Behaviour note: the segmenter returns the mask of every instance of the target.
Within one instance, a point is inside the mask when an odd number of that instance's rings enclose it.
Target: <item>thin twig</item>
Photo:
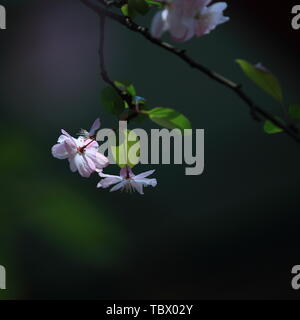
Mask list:
[[[205,74],[210,78],[228,88],[232,90],[250,109],[251,115],[257,120],[261,120],[258,118],[258,114],[265,119],[270,121],[275,125],[280,128],[288,135],[300,144],[300,138],[298,134],[298,131],[280,122],[277,118],[254,103],[252,99],[242,90],[242,86],[213,71],[194,60],[189,56],[187,55],[186,51],[177,48],[152,36],[147,28],[141,26],[132,21],[129,17],[122,16],[111,11],[101,6],[95,4],[90,0],[80,0],[80,1],[99,15],[103,15],[121,24],[131,31],[141,34],[145,38],[154,44],[175,55],[185,62],[191,67],[196,69]],[[103,4],[105,4],[105,0],[98,0]]]
[[[108,74],[105,64],[105,15],[101,14],[99,14],[100,24],[100,44],[99,48],[100,66],[101,73],[102,79],[114,89],[127,104],[132,111],[132,114],[126,116],[122,118],[122,120],[126,120],[128,121],[138,116],[138,112],[136,106],[132,101],[132,97],[128,94],[124,92],[117,86],[113,80],[111,80]]]
[[[126,101],[130,106],[132,102],[131,97],[123,92],[122,90],[118,88],[114,82],[109,78],[108,73],[105,66],[105,53],[104,55],[105,47],[105,16],[101,14],[99,15],[100,21],[100,45],[99,49],[100,63],[100,67],[102,79],[108,84],[115,89],[124,101]]]

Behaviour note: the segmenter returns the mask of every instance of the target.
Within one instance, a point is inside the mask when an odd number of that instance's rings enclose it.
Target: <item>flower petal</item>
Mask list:
[[[141,179],[145,178],[149,176],[155,172],[155,170],[149,170],[151,171],[147,171],[143,173],[136,175],[134,179],[137,180],[137,179]]]
[[[144,178],[146,179],[134,179],[135,182],[139,184],[142,184],[144,186],[149,186],[156,187],[157,183],[157,180],[155,179],[150,179]]]
[[[90,167],[88,163],[82,155],[78,154],[76,154],[73,159],[74,161],[74,167],[75,165],[79,173],[82,177],[86,177],[86,178],[90,177],[90,176],[93,172],[93,171]]]
[[[69,154],[70,155],[75,155],[77,152],[77,146],[73,139],[66,139],[63,144],[64,144],[66,150]]]
[[[95,149],[93,148],[87,148],[85,152],[86,157],[87,157],[93,161],[97,169],[101,169],[106,167],[109,165],[109,161],[108,158],[103,155]]]
[[[150,31],[153,37],[158,38],[160,38],[164,32],[168,30],[168,26],[167,19],[168,12],[167,10],[163,10],[156,13],[156,14],[153,19],[152,22],[151,26]]]
[[[129,182],[127,181],[121,181],[121,182],[115,185],[110,191],[111,192],[117,191],[118,190],[124,187],[125,187],[125,185]]]
[[[53,157],[54,157],[58,159],[64,159],[68,158],[68,153],[65,147],[65,145],[64,143],[60,144],[61,143],[54,145],[51,150],[52,152]]]
[[[131,180],[130,182],[132,187],[140,194],[142,195],[144,194],[143,189],[143,184],[138,182],[135,180]]]
[[[223,24],[229,20],[229,17],[227,17],[223,16],[223,11],[227,8],[227,4],[224,2],[218,2],[207,8],[204,8],[201,13],[196,25],[195,31],[197,36],[199,37],[209,33],[211,31],[215,29],[219,24]]]
[[[61,129],[61,133],[67,137],[70,138],[72,138],[72,136],[67,132],[63,129]]]
[[[102,170],[98,172],[100,177],[107,178],[113,177],[116,178],[117,177],[121,180],[123,179],[119,176],[115,175],[104,174],[102,171]]]
[[[66,140],[70,138],[65,135],[60,135],[57,142],[60,143],[62,143]]]
[[[100,120],[98,117],[94,122],[90,129],[89,134],[90,137],[93,137],[95,134],[98,129],[99,131],[99,129],[101,125]]]
[[[123,180],[120,177],[116,176],[112,176],[101,180],[98,184],[97,187],[99,188],[103,187],[101,188],[107,188],[114,184],[121,182]]]
[[[84,154],[83,157],[86,162],[86,163],[93,172],[96,170],[96,165],[89,157]]]
[[[72,172],[76,172],[77,170],[77,169],[74,158],[73,156],[72,158],[67,159],[69,160],[70,169]]]

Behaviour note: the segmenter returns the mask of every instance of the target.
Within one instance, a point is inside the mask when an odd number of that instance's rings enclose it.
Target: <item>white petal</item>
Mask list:
[[[98,149],[92,148],[87,148],[85,152],[85,155],[94,162],[95,165],[97,169],[101,169],[107,167],[109,164],[109,160],[103,155],[96,150]]]
[[[152,22],[151,26],[150,31],[153,37],[158,38],[160,38],[165,31],[168,30],[168,26],[167,19],[168,12],[167,10],[163,10],[156,13],[156,14],[153,19]]]
[[[68,137],[68,138],[72,138],[72,136],[67,132],[63,129],[61,129],[62,134]]]
[[[70,169],[72,172],[76,172],[77,170],[77,168],[75,162],[74,157],[70,158],[69,159]]]
[[[113,177],[108,177],[104,179],[103,179],[98,183],[97,187],[99,188],[103,187],[101,188],[107,188],[114,184],[121,182],[123,180],[120,177],[116,176],[111,176]]]
[[[89,136],[92,137],[93,137],[98,129],[99,129],[101,125],[100,120],[101,119],[97,118],[91,127],[89,132]]]
[[[60,135],[60,137],[59,137],[57,142],[59,143],[63,143],[66,139],[68,139],[70,138],[65,135]]]
[[[99,176],[105,178],[118,178],[121,180],[123,179],[119,176],[113,175],[105,174],[101,171],[99,171]]]
[[[92,171],[95,171],[96,169],[96,165],[90,158],[85,155],[83,155],[83,157],[89,167]]]
[[[53,146],[51,151],[52,151],[53,158],[54,157],[58,159],[64,159],[68,158],[68,153],[66,149],[64,144],[57,144]]]
[[[150,186],[155,187],[157,184],[157,180],[155,179],[146,179],[148,178],[142,179],[136,179],[135,177],[134,181],[145,186]]]
[[[211,6],[203,9],[198,20],[195,28],[196,34],[198,37],[207,34],[211,31],[215,29],[219,24],[222,24],[228,21],[230,19],[227,17],[223,16],[223,11],[227,8],[227,4],[224,2],[218,2]]]
[[[147,171],[143,173],[139,174],[135,176],[135,180],[140,179],[141,179],[145,178],[149,176],[155,172],[155,170],[149,170],[151,171]]]
[[[132,187],[140,194],[142,195],[144,194],[143,191],[143,184],[135,180],[133,180],[130,182]]]
[[[75,155],[77,152],[77,146],[73,139],[68,139],[70,138],[66,139],[63,143],[65,147],[65,148],[69,155]]]
[[[78,154],[77,153],[74,157],[74,164],[76,167],[79,173],[82,177],[86,177],[86,178],[90,177],[90,176],[93,171],[90,167],[85,159],[82,155]]]
[[[111,192],[117,191],[118,190],[124,187],[128,182],[129,181],[123,181],[119,183],[114,186],[110,191]]]

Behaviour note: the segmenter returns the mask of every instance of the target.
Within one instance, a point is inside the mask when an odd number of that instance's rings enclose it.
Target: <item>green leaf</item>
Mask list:
[[[122,10],[123,15],[128,17],[133,18],[135,17],[137,13],[132,6],[130,6],[127,4],[123,5],[121,8],[121,12]]]
[[[175,128],[182,130],[187,129],[191,129],[192,127],[190,121],[182,114],[174,110],[169,108],[157,107],[146,112],[151,120],[157,124],[163,127],[170,129],[177,129]]]
[[[278,80],[273,74],[263,67],[259,65],[255,66],[244,60],[239,59],[235,61],[240,65],[240,66],[246,75],[257,85],[263,90],[270,95],[276,100],[280,102],[281,104],[283,101],[283,96],[282,89]]]
[[[163,9],[164,7],[163,3],[157,1],[149,0],[144,0],[149,4],[147,5],[155,7],[159,9]]]
[[[117,114],[117,115],[123,112],[125,108],[124,102],[117,92],[111,87],[105,87],[101,92],[101,102],[107,112],[113,114]]]
[[[132,168],[137,164],[139,163],[140,157],[140,144],[138,136],[136,135],[134,131],[126,130],[121,135],[122,137],[117,146],[111,146],[112,154],[115,160],[117,165],[122,168],[126,166],[127,165],[131,167]],[[129,133],[130,135],[130,142],[129,139]]]
[[[266,120],[264,124],[264,131],[268,134],[273,134],[283,132],[283,130],[277,126],[272,122],[270,120]],[[277,119],[280,120],[282,119]]]
[[[128,3],[129,8],[130,10],[132,9],[142,15],[146,15],[148,12],[150,8],[148,4],[145,0],[129,0]]]
[[[127,92],[133,97],[137,95],[135,88],[135,87],[131,84],[127,86]]]
[[[296,120],[300,120],[300,106],[296,105],[290,105],[288,108],[288,114],[291,118]]]
[[[114,82],[117,87],[125,93],[126,93],[132,96],[133,97],[137,95],[136,90],[134,86],[134,85],[127,81],[119,82],[121,81],[116,81]]]

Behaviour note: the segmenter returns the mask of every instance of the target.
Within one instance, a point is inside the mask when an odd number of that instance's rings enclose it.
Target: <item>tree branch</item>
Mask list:
[[[99,48],[100,66],[101,73],[102,79],[114,89],[115,89],[117,93],[118,93],[124,102],[125,100],[129,107],[133,112],[129,115],[122,119],[123,120],[129,121],[134,118],[138,116],[139,112],[136,106],[132,101],[132,97],[129,94],[125,93],[119,88],[118,87],[113,80],[111,80],[106,69],[105,62],[105,15],[101,14],[99,14],[100,24],[100,44]]]
[[[101,16],[105,16],[119,23],[128,29],[141,35],[152,43],[175,55],[185,62],[191,67],[196,69],[203,73],[213,80],[219,83],[233,91],[250,109],[250,111],[255,120],[260,121],[258,115],[265,119],[270,121],[275,125],[283,130],[283,131],[297,142],[300,143],[299,131],[295,127],[290,127],[282,123],[271,114],[255,104],[249,96],[242,90],[242,86],[213,71],[194,60],[189,56],[187,55],[186,51],[175,47],[152,36],[148,30],[148,29],[137,24],[129,18],[115,13],[101,6],[94,4],[94,2],[90,0],[79,0],[85,5]],[[107,6],[107,2],[104,0],[97,0],[101,3]]]

